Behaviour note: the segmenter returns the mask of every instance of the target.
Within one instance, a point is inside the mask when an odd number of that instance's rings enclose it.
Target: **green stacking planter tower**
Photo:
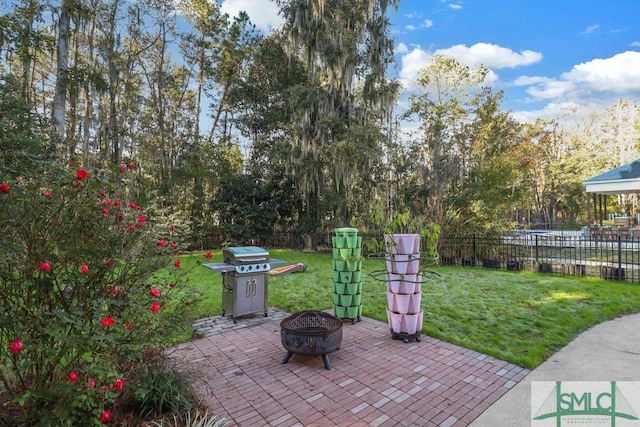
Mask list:
[[[333,257],[333,297],[334,315],[342,319],[350,319],[352,323],[361,319],[362,311],[361,294],[362,296],[362,257],[361,253],[362,247],[362,237],[358,235],[358,229],[354,228],[336,228],[335,235],[332,239]]]

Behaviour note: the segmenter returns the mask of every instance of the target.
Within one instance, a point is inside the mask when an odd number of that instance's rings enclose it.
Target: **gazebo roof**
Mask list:
[[[640,192],[640,159],[637,160],[583,181],[587,193],[608,194],[618,194]]]

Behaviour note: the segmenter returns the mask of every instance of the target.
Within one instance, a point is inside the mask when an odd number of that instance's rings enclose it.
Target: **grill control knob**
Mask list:
[[[252,269],[252,265],[250,265],[247,267],[250,272]]]
[[[240,266],[240,271],[244,271],[245,269],[245,267],[244,266]]]

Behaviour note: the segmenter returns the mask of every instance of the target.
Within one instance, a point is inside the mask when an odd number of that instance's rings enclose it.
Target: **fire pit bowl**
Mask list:
[[[295,313],[281,321],[281,341],[283,346],[288,352],[280,362],[285,365],[293,354],[308,356],[322,356],[326,370],[330,370],[331,366],[327,354],[339,349],[342,341],[342,329],[343,323],[341,319],[330,314],[320,311],[306,311]]]

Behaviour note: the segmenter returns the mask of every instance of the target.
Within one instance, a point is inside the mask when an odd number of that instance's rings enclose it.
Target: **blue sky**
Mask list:
[[[415,90],[415,76],[434,54],[445,54],[471,66],[481,64],[490,70],[485,84],[505,93],[503,108],[512,112],[517,120],[528,121],[537,118],[561,118],[570,111],[575,116],[605,107],[619,99],[640,100],[640,0],[485,0],[401,0],[398,11],[390,10],[391,30],[395,41],[397,66],[390,73],[403,81],[406,90],[405,95]],[[266,31],[281,24],[275,4],[269,0],[221,0],[222,10],[234,16],[239,10],[245,10],[257,26]]]

